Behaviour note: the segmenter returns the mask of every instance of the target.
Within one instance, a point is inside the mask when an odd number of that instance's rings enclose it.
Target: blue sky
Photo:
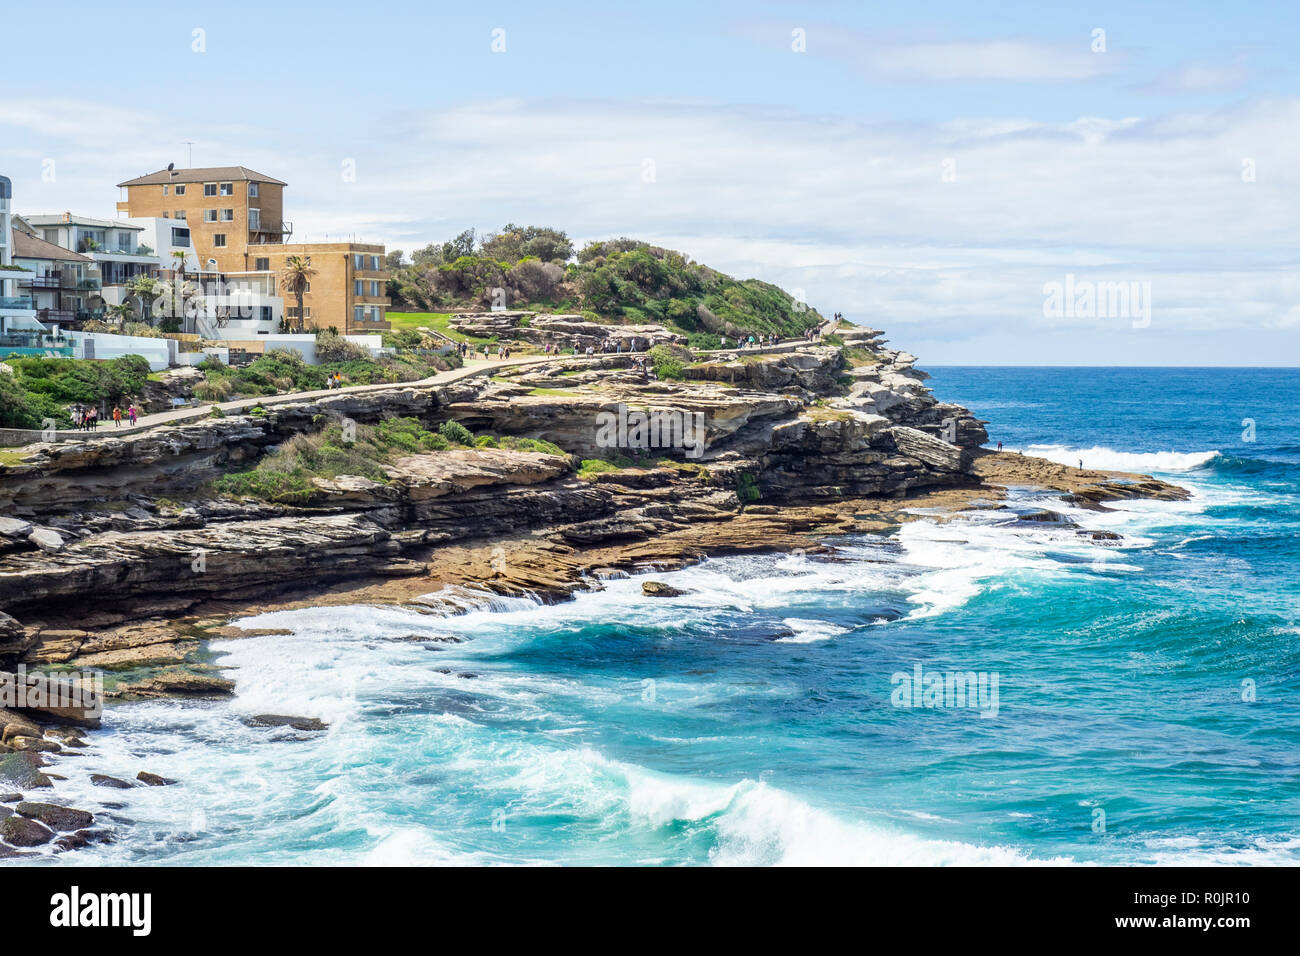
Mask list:
[[[673,246],[725,271],[774,281],[819,307],[883,329],[928,364],[1300,364],[1300,286],[1295,224],[1300,170],[1300,76],[1295,12],[1280,4],[907,4],[815,3],[497,4],[233,2],[194,8],[137,0],[125,11],[76,0],[58,6],[58,50],[85,52],[52,56],[50,11],[35,4],[9,4],[6,34],[34,41],[5,44],[7,93],[0,101],[0,172],[13,177],[18,211],[113,215],[117,181],[187,160],[184,141],[193,141],[193,165],[243,164],[288,181],[287,212],[302,240],[353,236],[408,250],[472,226],[484,232],[510,221],[558,225],[580,241],[626,234]],[[1045,315],[1045,285],[1118,283],[1150,293],[1150,316]],[[493,30],[504,30],[504,52],[493,52]],[[805,52],[793,50],[794,30],[806,36]]]

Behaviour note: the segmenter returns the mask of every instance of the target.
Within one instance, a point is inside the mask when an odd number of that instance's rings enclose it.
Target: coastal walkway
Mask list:
[[[339,388],[286,393],[193,406],[141,416],[134,425],[114,426],[111,418],[101,420],[98,430],[90,431],[65,429],[52,431],[21,429],[0,429],[0,447],[10,448],[42,442],[83,441],[93,436],[116,437],[138,434],[160,426],[181,424],[210,417],[216,408],[223,414],[242,414],[256,407],[267,407],[351,394],[359,394],[392,390],[443,386],[462,380],[491,374],[502,369],[554,363],[558,361],[598,363],[616,353],[597,353],[593,355],[549,355],[485,360],[469,358],[466,365],[421,380],[349,386]],[[799,340],[749,348],[731,348],[698,352],[703,356],[724,356],[758,354],[784,354],[818,342]],[[833,324],[822,329],[823,334],[829,334],[835,329]],[[622,355],[646,355],[642,352]]]

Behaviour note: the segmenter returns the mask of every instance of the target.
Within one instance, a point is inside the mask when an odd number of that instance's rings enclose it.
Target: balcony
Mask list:
[[[262,222],[257,229],[249,228],[249,243],[254,245],[259,244],[270,244],[286,242],[293,234],[293,223],[288,221]]]
[[[68,324],[75,323],[78,319],[79,314],[76,310],[66,309],[43,308],[38,310],[37,317],[40,322],[45,323],[57,323]]]
[[[29,296],[0,296],[0,310],[11,311],[34,311],[34,300]]]

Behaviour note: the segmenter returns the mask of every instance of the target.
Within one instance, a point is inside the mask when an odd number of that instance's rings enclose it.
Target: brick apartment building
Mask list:
[[[162,170],[117,184],[126,191],[126,199],[117,203],[117,210],[129,218],[169,219],[185,223],[199,270],[251,279],[262,278],[274,289],[289,257],[297,255],[307,257],[316,273],[304,298],[303,325],[308,328],[336,328],[342,333],[388,331],[385,256],[384,245],[345,242],[327,243],[289,243],[294,226],[284,218],[284,182],[241,166]],[[280,289],[287,319],[294,325],[298,320],[296,298]]]

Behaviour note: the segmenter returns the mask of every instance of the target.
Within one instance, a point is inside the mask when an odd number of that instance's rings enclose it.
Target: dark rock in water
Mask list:
[[[127,789],[131,788],[135,785],[125,780],[102,774],[91,774],[91,781],[94,786],[115,788],[116,789]]]
[[[1108,540],[1106,541],[1122,540],[1122,536],[1118,533],[1110,531],[1093,531],[1080,533],[1088,533],[1092,540]]]
[[[60,851],[76,849],[81,849],[96,843],[113,843],[114,839],[109,831],[97,829],[82,829],[62,835],[54,841],[55,847]]]
[[[263,714],[255,716],[245,721],[248,726],[255,727],[282,727],[287,726],[300,731],[325,731],[329,725],[318,718]]]
[[[1040,523],[1047,523],[1067,526],[1071,526],[1075,523],[1066,516],[1059,513],[1044,509],[1035,510],[1017,515],[1018,520]]]
[[[52,804],[25,801],[18,804],[16,809],[19,815],[37,820],[48,826],[61,831],[69,831],[83,829],[92,825],[95,817],[89,812]]]
[[[456,676],[463,679],[475,679],[479,676],[475,673],[471,672],[459,672]]]
[[[164,786],[173,784],[176,782],[156,774],[151,773],[147,771],[140,771],[137,775],[136,779],[149,786]]]
[[[648,581],[642,583],[642,591],[644,595],[658,597],[673,597],[685,595],[691,592],[673,587],[664,583],[655,581]]]
[[[37,854],[22,852],[15,850],[10,847],[0,844],[0,859],[7,859],[36,856]]]
[[[0,781],[24,788],[50,786],[49,778],[38,770],[46,764],[39,754],[28,752],[16,752],[0,755]]]
[[[16,811],[6,806],[0,806],[0,819],[6,818],[12,815]]]
[[[54,836],[53,831],[35,820],[19,815],[13,815],[0,821],[0,838],[15,847],[29,847],[42,845],[49,842]]]
[[[2,793],[0,796],[0,804],[9,803],[16,803],[22,800],[22,793]]]

